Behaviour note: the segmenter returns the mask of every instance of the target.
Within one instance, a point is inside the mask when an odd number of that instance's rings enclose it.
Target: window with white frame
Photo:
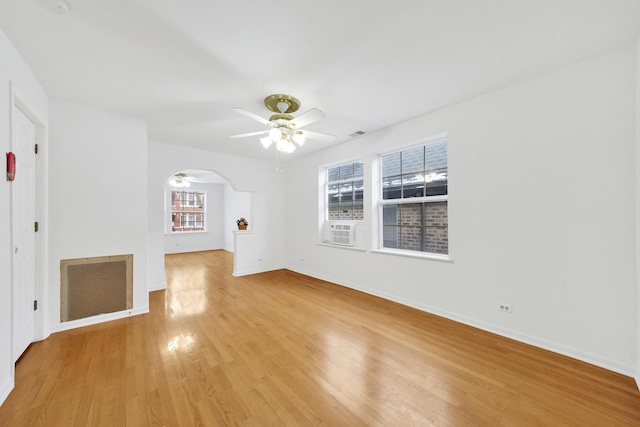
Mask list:
[[[364,219],[363,204],[363,193],[364,189],[363,170],[363,161],[357,161],[327,168],[326,173],[325,193],[326,195],[326,220],[360,221]]]
[[[448,169],[447,140],[443,138],[399,151],[380,155],[380,166],[381,191],[380,200],[381,239],[380,246],[384,248],[440,254],[448,254]]]
[[[205,231],[205,225],[206,205],[205,201],[206,191],[199,191],[171,190],[171,231],[175,233]]]

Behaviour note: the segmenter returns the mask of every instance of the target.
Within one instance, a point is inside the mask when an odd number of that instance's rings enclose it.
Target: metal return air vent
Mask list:
[[[60,317],[62,322],[80,319],[101,314],[117,312],[132,308],[133,254],[123,255],[61,260],[61,308]]]

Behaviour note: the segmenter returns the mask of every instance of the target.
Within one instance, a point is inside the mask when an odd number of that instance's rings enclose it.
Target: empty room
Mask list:
[[[634,0],[446,1],[259,2],[161,1],[0,0],[0,144],[7,157],[0,193],[0,426],[252,426],[359,425],[407,426],[640,426],[640,113],[640,3]]]

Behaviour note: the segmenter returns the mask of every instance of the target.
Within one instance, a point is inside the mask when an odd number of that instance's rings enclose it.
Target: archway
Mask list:
[[[222,249],[233,252],[233,231],[238,218],[243,217],[251,221],[251,193],[236,191],[230,181],[212,170],[192,169],[183,169],[169,176],[165,181],[164,248],[165,254]]]

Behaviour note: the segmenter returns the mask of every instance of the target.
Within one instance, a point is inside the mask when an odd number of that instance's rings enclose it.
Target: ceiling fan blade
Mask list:
[[[269,131],[267,130],[262,130],[264,131],[260,131],[242,134],[230,136],[230,138],[240,138],[254,136],[268,134]]]
[[[294,129],[300,129],[300,128],[315,122],[325,117],[324,113],[317,109],[313,108],[303,113],[296,117],[290,122],[293,126]]]
[[[298,130],[307,138],[317,140],[324,142],[331,142],[335,139],[335,135],[333,135],[322,133],[305,130]]]
[[[256,114],[250,112],[242,108],[237,107],[233,107],[232,110],[238,113],[246,116],[255,120],[268,126],[273,127],[273,124],[266,119]]]

